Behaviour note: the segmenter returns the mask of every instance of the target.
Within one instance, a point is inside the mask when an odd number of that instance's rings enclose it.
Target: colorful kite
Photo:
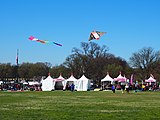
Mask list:
[[[92,40],[97,39],[95,40],[99,40],[102,35],[106,34],[106,32],[104,32],[94,31],[90,33],[89,41]]]
[[[59,46],[63,46],[60,44],[55,42],[51,42],[46,40],[39,40],[39,39],[32,36],[31,36],[28,38],[32,41],[36,41],[41,43],[44,44],[52,43]]]

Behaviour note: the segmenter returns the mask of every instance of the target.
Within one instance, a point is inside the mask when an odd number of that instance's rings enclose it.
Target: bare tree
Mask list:
[[[152,74],[150,73],[154,63],[158,62],[159,60],[160,62],[160,51],[154,51],[154,49],[150,47],[145,47],[143,48],[137,52],[133,53],[133,54],[130,58],[130,64],[133,68],[140,69],[140,72],[139,76],[141,74],[140,78],[143,79],[147,77],[148,77],[148,75]]]

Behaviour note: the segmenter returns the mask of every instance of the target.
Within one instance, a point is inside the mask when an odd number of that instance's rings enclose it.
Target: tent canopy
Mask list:
[[[68,81],[77,81],[79,79],[77,79],[72,75],[67,79],[65,80]]]
[[[144,81],[146,82],[156,82],[156,80],[151,76],[146,80]]]
[[[109,73],[107,73],[107,74],[101,81],[101,82],[108,81],[113,82],[114,79],[110,77]]]
[[[64,81],[65,80],[63,76],[62,77],[61,73],[59,77],[54,79],[56,81]]]
[[[124,78],[121,74],[121,72],[117,78],[114,78],[114,81],[122,82],[126,82],[126,77],[124,75]]]

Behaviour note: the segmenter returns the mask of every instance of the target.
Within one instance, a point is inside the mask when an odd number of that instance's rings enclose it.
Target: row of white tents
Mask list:
[[[61,74],[58,78],[53,79],[50,75],[45,79],[43,79],[41,80],[42,86],[42,91],[48,91],[55,90],[55,89],[57,86],[63,88],[61,89],[66,90],[67,85],[70,85],[72,82],[75,86],[75,90],[80,91],[85,91],[90,90],[90,79],[89,79],[83,75],[82,76],[80,79],[76,79],[72,74],[68,79],[64,79]]]
[[[60,76],[59,77],[54,79],[49,75],[46,79],[42,79],[41,81],[42,85],[42,91],[48,91],[55,90],[56,85],[57,86],[61,86],[63,90],[65,90],[68,84],[69,86],[72,82],[75,86],[75,90],[80,91],[85,91],[89,90],[91,85],[90,86],[91,82],[90,79],[88,79],[85,75],[81,75],[83,76],[79,79],[76,79],[72,74],[68,79],[64,79],[60,73]],[[112,79],[108,73],[101,81],[102,85],[102,87],[105,82],[110,82],[111,84],[116,81],[121,82],[125,82],[127,80],[126,77],[124,77],[120,74],[118,77],[113,79],[113,77]]]
[[[48,91],[55,90],[56,86],[58,86],[62,88],[60,89],[66,90],[67,86],[72,84],[70,83],[73,83],[75,86],[75,90],[80,91],[85,91],[90,90],[91,84],[91,80],[89,79],[84,75],[82,75],[82,77],[78,79],[76,79],[72,74],[68,79],[64,79],[60,73],[60,76],[59,77],[54,79],[49,75],[46,79],[42,79],[41,81],[42,85],[42,91]],[[101,81],[102,89],[104,89],[103,86],[105,86],[106,81],[107,82],[112,84],[117,81],[117,82],[124,83],[128,82],[129,83],[130,81],[131,85],[133,81],[132,78],[130,80],[126,78],[127,77],[121,75],[121,72],[118,76],[118,77],[113,79],[112,76],[111,78],[108,72],[107,74]],[[152,74],[149,79],[145,80],[145,82],[155,82],[157,81],[153,78]]]

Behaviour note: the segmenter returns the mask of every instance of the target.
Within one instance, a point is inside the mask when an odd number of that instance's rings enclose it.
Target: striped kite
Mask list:
[[[52,43],[59,46],[63,46],[62,45],[58,43],[45,40],[41,40],[32,36],[31,37],[30,35],[29,40],[34,41],[41,42],[39,43],[45,44]]]
[[[90,33],[89,41],[92,40],[97,39],[95,40],[99,40],[102,35],[106,34],[106,32],[104,32],[94,31]]]

